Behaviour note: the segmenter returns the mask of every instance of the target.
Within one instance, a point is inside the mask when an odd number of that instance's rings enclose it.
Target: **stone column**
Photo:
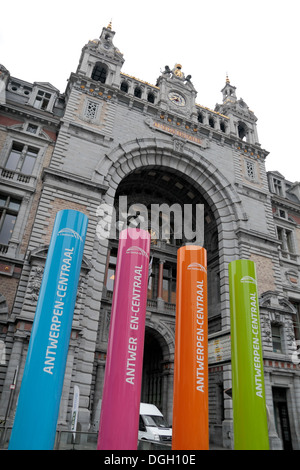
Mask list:
[[[1,397],[0,406],[0,415],[3,419],[7,414],[9,423],[6,424],[12,424],[15,411],[15,407],[12,406],[19,394],[22,376],[23,371],[21,369],[22,358],[24,346],[24,342],[27,340],[27,335],[22,333],[17,332],[14,337],[14,341],[12,349],[8,366],[8,370],[6,376]],[[16,370],[18,371],[17,386],[13,393],[14,397],[13,395],[10,405],[9,403],[11,392],[10,386],[13,382]],[[10,409],[8,411],[8,404]]]
[[[163,274],[164,264],[164,260],[160,260],[159,263],[158,285],[157,300],[157,305],[158,309],[164,309],[164,301],[162,297],[163,291]]]
[[[232,364],[223,365],[223,378],[224,390],[228,390],[228,393],[224,393],[224,420],[222,424],[223,448],[233,449],[234,444],[233,439],[233,414],[232,399],[232,395],[230,395],[230,388],[232,393],[231,365]]]
[[[170,424],[172,423],[173,415],[173,388],[174,376],[174,372],[173,368],[170,368],[170,372],[168,376],[168,383],[167,394],[168,400],[167,405],[168,403],[167,415],[167,419]]]
[[[162,299],[163,283],[163,270],[164,262],[165,261],[161,260],[159,262],[159,266],[158,283],[158,290],[157,297],[158,299]]]
[[[105,358],[98,358],[97,362],[97,366],[95,384],[93,404],[91,422],[91,428],[92,432],[98,432],[99,426],[100,417],[101,405],[103,390],[104,379],[105,367]]]
[[[65,372],[63,389],[61,397],[59,413],[57,425],[63,427],[67,426],[68,429],[70,429],[70,417],[67,416],[69,399],[71,386],[72,374],[74,363],[75,347],[74,340],[71,339],[70,342],[69,347],[66,367]]]

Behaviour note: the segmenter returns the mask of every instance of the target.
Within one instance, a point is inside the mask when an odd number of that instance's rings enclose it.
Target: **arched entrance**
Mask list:
[[[146,327],[145,332],[144,354],[143,361],[143,370],[142,381],[141,400],[142,402],[155,404],[159,409],[163,409],[163,380],[162,376],[163,370],[164,355],[162,345],[163,338],[156,332],[152,328]]]
[[[156,137],[155,138],[135,139],[118,146],[103,158],[99,164],[99,172],[105,168],[107,172],[103,182],[108,189],[102,201],[111,207],[116,199],[116,194],[125,180],[133,173],[137,176],[139,172],[145,169],[158,171],[181,177],[184,182],[184,187],[193,188],[206,202],[207,206],[211,211],[213,218],[209,217],[206,221],[214,220],[215,224],[215,233],[211,240],[214,253],[215,267],[211,275],[212,279],[220,286],[224,286],[228,281],[227,267],[229,262],[238,257],[240,253],[237,237],[233,236],[245,219],[245,209],[237,191],[223,174],[209,159],[209,155],[204,156],[203,149],[195,147],[191,149],[188,144],[183,142],[178,147],[176,138]],[[210,321],[211,332],[220,330],[220,321],[225,328],[230,321],[228,294],[225,288],[219,288],[220,296],[217,307],[208,309],[214,317],[214,327]],[[106,252],[108,245],[108,240],[100,237],[99,252]],[[166,181],[162,180],[161,189],[166,188]],[[173,189],[173,195],[177,188],[176,185]],[[96,168],[95,177],[99,174]]]
[[[188,241],[184,238],[175,238],[176,224],[174,218],[170,217],[169,235],[163,238],[160,229],[165,220],[158,216],[157,221],[156,233],[153,234],[152,218],[147,226],[151,234],[150,265],[147,299],[147,318],[151,318],[151,322],[146,323],[144,356],[141,398],[143,402],[152,403],[162,410],[165,416],[169,421],[172,414],[173,362],[175,357],[169,351],[167,346],[170,342],[170,335],[174,343],[175,329],[176,295],[177,249]],[[124,203],[120,204],[120,197],[126,197],[126,217],[128,214],[128,223],[136,220],[138,207],[142,204],[148,210],[147,214],[151,215],[151,205],[156,204],[160,205],[165,204],[171,207],[176,204],[182,208],[181,216],[188,205],[193,208],[198,204],[204,205],[204,243],[208,256],[208,287],[210,312],[209,327],[213,332],[221,329],[220,287],[218,237],[218,229],[213,210],[199,190],[192,184],[192,180],[179,172],[173,171],[165,167],[156,167],[148,166],[131,171],[121,182],[116,189],[115,198],[115,205],[117,220],[121,220],[120,211],[124,211]],[[109,243],[109,254],[106,267],[106,295],[113,292],[114,284],[114,274],[116,266],[118,244],[118,240],[111,239]],[[194,219],[198,215],[192,211],[193,230],[197,225]]]
[[[126,196],[128,223],[132,224],[139,216],[138,208],[141,204],[146,208],[149,216],[148,229],[151,234],[151,267],[148,288],[148,306],[155,313],[165,315],[175,315],[177,250],[188,241],[182,224],[182,237],[175,236],[176,230],[176,223],[171,211],[169,234],[161,238],[162,233],[161,228],[164,223],[163,215],[158,216],[154,227],[152,219],[150,220],[152,206],[164,204],[171,208],[175,205],[180,207],[182,217],[187,207],[191,207],[192,221],[191,233],[195,232],[197,225],[196,219],[197,215],[194,210],[195,206],[200,204],[204,206],[204,246],[207,250],[208,262],[208,298],[210,315],[209,320],[209,329],[211,333],[221,329],[220,273],[219,258],[218,226],[212,209],[199,190],[192,183],[190,178],[186,178],[182,173],[173,171],[164,167],[159,168],[148,166],[133,171],[120,182],[115,194],[115,206],[118,220],[120,220],[120,210],[124,211],[124,205],[119,204],[120,198]],[[118,244],[117,240],[110,240],[109,248],[110,256],[107,263],[106,286],[107,291],[113,291],[113,283]],[[190,243],[196,240],[189,240]],[[173,316],[172,321],[176,322]]]
[[[227,281],[227,264],[238,255],[239,249],[236,238],[232,237],[245,212],[239,196],[234,188],[219,170],[204,157],[196,152],[192,152],[183,145],[180,153],[166,139],[149,139],[138,139],[121,145],[104,158],[101,164],[107,166],[107,174],[104,181],[108,188],[103,201],[110,206],[118,203],[119,196],[126,196],[128,207],[132,204],[143,204],[147,207],[153,203],[204,204],[204,246],[207,250],[208,262],[209,333],[220,331],[229,321],[229,308],[228,295],[224,286]],[[149,280],[146,325],[158,325],[154,328],[170,346],[170,335],[174,341],[175,327],[175,308],[177,251],[180,244],[171,235],[168,240],[161,240],[153,236],[150,257],[152,262],[151,275]],[[161,358],[161,350],[162,344],[157,336],[148,329],[145,339],[145,366],[142,400],[162,400],[162,411],[171,424],[172,415],[172,399],[174,350],[170,353],[166,364]],[[115,265],[118,245],[117,240],[100,239],[99,250],[103,253],[108,247],[108,254],[103,294],[103,308],[112,296]],[[161,380],[164,386],[159,386]]]

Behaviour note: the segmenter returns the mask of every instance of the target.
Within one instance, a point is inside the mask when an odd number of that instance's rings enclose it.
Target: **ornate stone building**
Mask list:
[[[228,262],[240,258],[256,261],[262,325],[266,392],[270,423],[270,440],[272,448],[299,448],[300,378],[297,351],[300,294],[299,273],[300,233],[300,185],[287,182],[279,173],[266,173],[265,162],[268,152],[261,147],[257,132],[257,118],[244,101],[237,97],[236,89],[227,78],[222,91],[222,102],[212,110],[196,103],[197,94],[190,75],[185,75],[180,64],[165,67],[154,86],[122,72],[124,57],[114,45],[114,33],[110,25],[103,29],[100,38],[89,42],[83,47],[76,72],[70,75],[65,92],[61,93],[49,83],[28,83],[14,77],[2,66],[0,72],[0,211],[0,417],[6,425],[12,425],[40,285],[55,215],[62,208],[72,208],[88,214],[89,224],[79,285],[58,424],[60,428],[69,429],[74,386],[80,387],[79,429],[92,432],[98,430],[118,240],[101,237],[98,232],[104,217],[100,208],[117,206],[120,196],[126,196],[129,205],[141,203],[148,207],[152,204],[204,204],[204,244],[208,254],[210,432],[211,442],[230,448],[232,444],[232,401],[228,390],[231,386]],[[172,411],[176,283],[176,252],[183,240],[176,240],[171,226],[169,237],[162,240],[152,226],[151,250],[152,268],[148,289],[142,394],[142,400],[157,404],[171,423]]]

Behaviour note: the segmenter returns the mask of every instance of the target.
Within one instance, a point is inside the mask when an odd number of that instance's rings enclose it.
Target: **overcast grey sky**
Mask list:
[[[300,151],[297,140],[300,119],[298,118],[300,81],[299,50],[300,41],[299,18],[300,5],[299,0],[215,0],[211,1],[191,0],[187,2],[176,0],[153,0],[148,2],[141,0],[96,0],[89,2],[74,0],[53,0],[49,2],[34,0],[15,0],[1,5],[0,52],[0,61],[10,72],[12,76],[29,81],[47,81],[64,92],[69,75],[76,70],[82,48],[88,41],[99,37],[103,28],[112,20],[113,29],[116,33],[114,43],[124,55],[125,62],[121,71],[153,84],[166,64],[172,68],[178,62],[182,64],[183,73],[192,75],[192,81],[198,93],[196,102],[213,110],[215,105],[223,100],[220,90],[224,87],[227,72],[232,84],[237,87],[237,97],[243,99],[258,118],[258,134],[262,148],[270,152],[266,162],[267,170],[277,170],[291,181],[300,181]]]

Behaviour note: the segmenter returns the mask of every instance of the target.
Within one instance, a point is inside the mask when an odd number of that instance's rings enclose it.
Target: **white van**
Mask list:
[[[140,407],[139,428],[138,436],[139,440],[150,440],[159,441],[167,443],[171,443],[172,439],[172,429],[167,424],[163,415],[155,405],[151,404],[144,403],[140,403]]]

